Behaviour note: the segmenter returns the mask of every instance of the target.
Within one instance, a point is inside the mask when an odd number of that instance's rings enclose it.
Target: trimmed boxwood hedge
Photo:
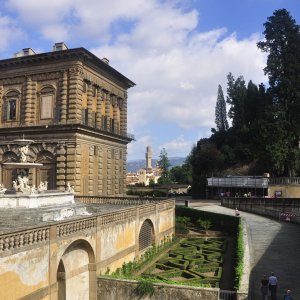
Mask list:
[[[204,211],[194,209],[182,206],[176,206],[175,208],[175,212],[176,216],[183,216],[191,218],[191,222],[196,224],[197,219],[211,220],[212,224],[211,230],[219,230],[227,233],[232,236],[236,236],[237,234],[239,222],[239,218],[232,216],[215,213]]]

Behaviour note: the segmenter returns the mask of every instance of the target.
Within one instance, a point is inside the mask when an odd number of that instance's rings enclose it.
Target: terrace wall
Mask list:
[[[183,286],[164,284],[155,283],[154,285],[155,293],[150,297],[149,295],[142,298],[145,300],[177,299],[192,300],[198,299],[209,300],[219,300],[219,288],[199,288],[187,286]],[[104,299],[107,300],[113,300],[117,299],[128,300],[136,300],[141,299],[135,291],[139,282],[129,280],[105,278],[101,277],[97,279],[97,288],[98,300]]]
[[[143,223],[146,219],[152,222],[154,229],[154,242],[158,245],[165,236],[171,236],[174,232],[175,221],[174,214],[174,200],[148,201],[137,199],[124,198],[122,204],[132,205],[127,208],[108,213],[96,214],[86,217],[74,219],[69,219],[51,224],[8,233],[0,234],[0,299],[59,299],[60,292],[66,294],[62,299],[72,300],[81,299],[96,299],[96,274],[104,273],[108,268],[112,271],[133,259],[140,254],[139,245],[139,234]],[[95,205],[108,204],[118,204],[122,199],[87,197],[83,202],[95,203]]]
[[[222,199],[222,205],[229,208],[237,208],[242,211],[245,211],[277,219],[284,219],[282,216],[285,214],[290,214],[291,216],[290,220],[295,223],[300,223],[300,198],[231,198],[227,197]]]

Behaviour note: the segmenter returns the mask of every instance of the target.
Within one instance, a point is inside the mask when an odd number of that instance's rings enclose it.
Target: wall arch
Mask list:
[[[155,236],[154,227],[152,222],[150,219],[146,219],[142,224],[142,225],[139,232],[139,240],[138,238],[139,246],[139,251],[142,251],[152,245],[155,241]]]
[[[71,300],[92,299],[92,296],[95,295],[96,283],[95,285],[96,277],[96,273],[94,265],[95,263],[95,254],[90,244],[86,240],[80,239],[73,242],[66,248],[58,262],[57,271],[57,288],[58,286],[57,294],[58,300]]]
[[[56,189],[56,160],[55,155],[54,155],[50,152],[46,150],[42,150],[41,152],[37,153],[36,160],[37,163],[42,163],[43,165],[42,166],[37,168],[36,171],[36,178],[35,182],[36,186],[39,186],[40,182],[44,182],[47,181],[49,190],[53,190]]]

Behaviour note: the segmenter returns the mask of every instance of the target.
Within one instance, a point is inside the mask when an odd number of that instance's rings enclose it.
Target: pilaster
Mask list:
[[[102,106],[103,92],[99,87],[97,91],[96,114],[96,128],[99,128],[99,130],[102,126],[101,120],[102,118]]]
[[[93,109],[93,86],[90,82],[88,85],[87,94],[87,99],[88,117],[88,126],[92,127],[94,126]]]
[[[80,184],[78,189],[76,180],[77,176],[77,169],[78,159],[80,159],[80,155],[77,154],[76,147],[75,143],[70,143],[72,144],[68,144],[66,148],[66,182],[71,184],[71,186],[75,186],[75,191],[78,192],[80,191]]]
[[[57,179],[56,186],[57,184],[57,189],[61,191],[64,191],[67,184],[66,179],[66,167],[67,169],[66,160],[66,148],[64,145],[60,145],[58,148],[57,153],[57,159],[56,169]]]
[[[110,94],[106,92],[105,93],[105,110],[106,122],[105,126],[107,131],[110,131],[110,102],[111,98],[110,100]]]
[[[94,159],[94,154],[95,150],[93,145],[90,145],[89,148],[89,163],[88,180],[88,193],[89,195],[93,195],[94,193]]]
[[[77,67],[79,68],[71,68],[69,71],[69,116],[68,123],[77,123],[81,122],[82,116],[82,101],[83,81],[81,75],[81,68]]]
[[[60,123],[65,124],[67,121],[67,86],[67,82],[68,76],[66,71],[64,71],[62,75],[61,82],[61,96],[60,94],[61,102],[61,106]]]
[[[98,162],[98,193],[99,195],[103,195],[103,152],[102,148],[99,147],[98,150],[99,159]]]
[[[114,125],[113,132],[118,134],[119,132],[119,122],[118,117],[119,113],[118,115],[119,109],[118,102],[115,95],[111,96],[113,97],[113,113]]]
[[[25,103],[25,119],[24,121],[25,125],[30,125],[32,122],[32,102],[31,104],[32,96],[32,81],[30,76],[27,76],[26,81],[26,86]]]

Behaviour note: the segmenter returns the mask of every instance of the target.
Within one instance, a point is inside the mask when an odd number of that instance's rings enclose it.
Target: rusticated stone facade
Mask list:
[[[42,169],[32,169],[29,174],[32,184],[38,185],[40,181],[47,180],[51,189],[64,190],[68,181],[74,187],[77,194],[92,195],[123,195],[125,186],[127,145],[133,138],[127,134],[127,91],[134,83],[84,48],[72,49],[12,58],[0,61],[0,182],[10,189],[12,180],[16,178],[18,171],[3,165],[4,162],[18,161],[18,144],[13,141],[22,137],[36,141],[29,146],[29,160],[43,163]]]

